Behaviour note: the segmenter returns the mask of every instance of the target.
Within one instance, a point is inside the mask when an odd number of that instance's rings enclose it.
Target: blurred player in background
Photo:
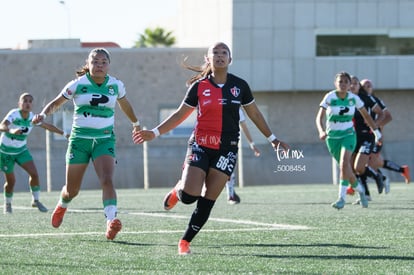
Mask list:
[[[375,169],[383,176],[385,190],[385,194],[390,192],[390,186],[389,179],[385,176],[384,176],[379,168],[384,168],[388,170],[400,173],[404,178],[406,184],[410,184],[410,171],[408,165],[403,165],[401,166],[391,160],[384,160],[381,153],[383,143],[375,145],[370,158],[369,165]],[[371,80],[367,79],[362,79],[361,84],[366,91],[375,98],[381,108],[382,108],[385,115],[384,123],[381,126],[381,131],[383,131],[383,127],[392,120],[392,116],[389,110],[383,101],[374,95],[373,90],[373,84]]]
[[[5,176],[6,180],[4,187],[4,214],[12,214],[12,205],[14,189],[16,180],[14,172],[15,163],[22,167],[29,175],[29,184],[32,195],[32,201],[31,205],[43,213],[49,210],[39,201],[40,191],[40,182],[38,172],[30,152],[27,146],[27,139],[34,126],[38,126],[46,130],[62,135],[66,135],[63,130],[59,129],[53,125],[45,122],[36,125],[31,122],[34,115],[32,111],[34,97],[30,94],[25,92],[20,95],[17,108],[10,110],[0,124],[0,130],[2,133],[0,139],[0,167]]]
[[[374,178],[377,185],[378,191],[381,194],[384,188],[383,180],[382,176],[374,169],[368,165],[371,153],[375,144],[375,136],[364,118],[359,111],[356,112],[353,120],[357,138],[357,144],[352,158],[354,170],[365,190],[365,194],[368,200],[372,200],[368,187],[367,180],[368,176]],[[351,82],[350,91],[358,96],[363,102],[365,108],[375,122],[378,127],[382,126],[384,122],[384,115],[382,110],[373,97],[369,95],[360,84],[359,79],[355,76],[351,76]],[[346,193],[352,194],[353,189],[350,186]],[[375,113],[375,117],[371,115]]]
[[[315,120],[320,139],[325,140],[328,150],[339,166],[340,174],[340,181],[338,198],[336,202],[332,203],[332,208],[341,209],[345,206],[348,185],[350,185],[358,191],[361,201],[362,207],[368,207],[368,201],[365,195],[365,191],[363,187],[356,178],[352,165],[351,158],[356,146],[356,135],[353,120],[356,111],[360,112],[362,116],[367,122],[375,135],[375,141],[377,142],[381,139],[381,135],[376,124],[368,113],[361,99],[356,95],[349,91],[351,82],[351,76],[346,72],[341,72],[335,75],[334,84],[336,88],[325,95],[320,103],[320,107]]]
[[[236,179],[235,172],[233,172],[226,184],[227,200],[229,204],[236,204],[240,203],[241,200],[239,196],[235,191],[235,183]],[[244,133],[249,144],[250,149],[253,150],[255,156],[258,157],[260,156],[260,152],[253,141],[252,137],[249,130],[248,129],[246,121],[246,118],[243,111],[240,108],[240,126],[243,133]]]

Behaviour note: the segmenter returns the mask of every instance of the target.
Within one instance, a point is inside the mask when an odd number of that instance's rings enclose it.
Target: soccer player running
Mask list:
[[[366,110],[362,101],[358,96],[349,91],[351,80],[350,75],[346,72],[341,72],[335,75],[334,84],[336,89],[329,92],[325,95],[320,103],[320,107],[316,117],[316,126],[318,130],[320,139],[325,140],[328,150],[332,156],[338,163],[340,172],[340,180],[338,200],[331,205],[338,210],[345,206],[346,198],[346,192],[349,184],[358,191],[360,198],[362,207],[368,207],[368,201],[365,195],[363,186],[358,181],[353,171],[351,161],[351,157],[356,145],[356,135],[352,119],[353,119],[356,111],[359,111],[370,127],[375,135],[375,141],[377,142],[381,139],[381,135],[376,124]]]
[[[170,210],[180,201],[185,204],[197,203],[186,230],[178,244],[178,254],[186,255],[191,253],[190,243],[207,221],[216,200],[222,191],[229,177],[232,173],[236,165],[239,137],[239,108],[243,107],[248,116],[261,132],[269,141],[274,149],[279,148],[285,150],[289,148],[287,144],[277,139],[270,129],[262,114],[256,104],[249,86],[246,81],[228,72],[228,67],[232,60],[229,47],[221,41],[213,45],[208,49],[204,64],[200,67],[186,66],[188,69],[199,72],[189,80],[190,86],[184,99],[176,111],[152,130],[144,130],[132,133],[134,142],[139,144],[150,140],[175,128],[183,121],[197,108],[197,122],[194,130],[190,138],[186,156],[186,160],[180,181],[165,197],[164,203]],[[205,196],[200,196],[205,182]]]
[[[246,119],[244,113],[241,108],[239,112],[240,118],[240,127],[244,134],[249,144],[250,149],[253,151],[255,156],[258,157],[260,156],[260,152],[258,148],[256,146],[250,133],[247,126]],[[239,196],[235,191],[235,183],[236,179],[235,172],[234,170],[233,172],[226,184],[227,200],[228,203],[232,205],[240,203],[241,200]]]
[[[365,190],[365,194],[368,200],[372,200],[368,187],[367,180],[368,177],[374,178],[380,195],[383,191],[384,187],[383,178],[377,171],[368,165],[371,153],[375,144],[375,137],[370,128],[367,124],[364,118],[358,110],[354,117],[354,125],[357,137],[357,142],[353,157],[353,164],[354,170]],[[368,94],[366,90],[360,85],[359,80],[356,76],[351,76],[351,80],[350,91],[358,96],[363,101],[365,108],[374,120],[378,127],[382,127],[386,123],[384,113],[373,97]],[[347,192],[352,195],[354,190],[350,186]],[[375,114],[375,120],[373,115],[371,114]]]
[[[410,171],[408,165],[399,165],[391,160],[384,160],[382,156],[381,151],[383,146],[383,142],[375,145],[370,156],[369,165],[374,168],[377,172],[383,176],[384,186],[386,194],[390,192],[390,185],[388,177],[384,176],[379,168],[383,168],[400,173],[404,177],[406,185],[410,183]],[[384,102],[373,93],[373,84],[371,80],[367,79],[362,79],[361,84],[367,92],[369,94],[374,98],[382,109],[384,113],[385,117],[383,124],[380,129],[383,130],[383,127],[392,120],[392,116],[389,110],[386,106]]]
[[[53,227],[58,228],[61,224],[70,201],[78,195],[82,183],[82,179],[91,159],[101,185],[103,205],[107,226],[106,239],[113,240],[122,227],[121,221],[117,218],[117,198],[113,180],[115,164],[115,155],[114,112],[115,112],[116,102],[132,123],[133,131],[140,130],[139,123],[126,96],[126,92],[123,82],[114,77],[108,75],[110,64],[110,54],[105,48],[97,48],[90,51],[86,63],[77,73],[78,78],[67,83],[58,96],[46,105],[40,114],[35,116],[34,123],[42,122],[47,116],[52,114],[61,106],[71,100],[73,101],[74,109],[72,128],[66,155],[66,182],[62,189],[59,201],[52,215],[51,223]]]
[[[236,192],[235,190],[236,180],[235,171],[233,171],[233,172],[229,178],[225,186],[227,194],[227,200],[228,204],[233,205],[238,204],[242,201],[241,200],[239,196]],[[260,152],[259,150],[254,143],[249,130],[248,129],[246,122],[246,118],[241,108],[240,108],[239,112],[240,118],[240,127],[244,133],[249,143],[249,145],[251,149],[254,153],[256,157],[260,157]],[[163,206],[165,210],[169,210],[172,208],[167,204]],[[203,196],[205,193],[205,186],[204,184],[201,195]],[[176,185],[179,184],[180,180],[179,179]],[[184,162],[183,169],[185,166],[185,160]],[[164,202],[168,204],[168,201]]]
[[[14,172],[15,163],[22,167],[29,175],[29,184],[32,195],[32,207],[38,208],[42,212],[46,212],[49,210],[39,201],[40,191],[40,182],[38,172],[30,152],[27,146],[27,139],[34,126],[38,126],[44,129],[58,134],[65,135],[64,131],[48,123],[42,123],[35,125],[31,122],[34,115],[32,111],[34,97],[29,93],[25,92],[20,95],[17,108],[10,110],[0,124],[0,130],[2,133],[0,139],[0,167],[5,176],[6,181],[4,185],[4,214],[12,214],[12,204],[14,188],[16,180]]]

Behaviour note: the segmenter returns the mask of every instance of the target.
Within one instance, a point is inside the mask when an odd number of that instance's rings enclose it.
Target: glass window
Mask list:
[[[317,42],[317,56],[369,56],[392,55],[414,55],[414,37],[391,37],[385,34],[383,35],[318,35],[316,40]]]

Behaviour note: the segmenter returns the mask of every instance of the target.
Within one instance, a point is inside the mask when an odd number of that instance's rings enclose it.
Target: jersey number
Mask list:
[[[229,166],[229,158],[227,158],[223,156],[221,156],[217,162],[216,165],[217,168],[223,171],[228,170],[231,172],[232,172],[233,166],[233,164],[230,164]]]

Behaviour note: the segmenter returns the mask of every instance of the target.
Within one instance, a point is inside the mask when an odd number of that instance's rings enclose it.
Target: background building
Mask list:
[[[339,71],[345,70],[362,78],[370,78],[375,86],[375,91],[386,103],[395,119],[385,129],[384,156],[401,164],[414,165],[414,133],[411,107],[414,103],[414,79],[412,75],[414,67],[414,21],[409,11],[413,10],[414,2],[406,0],[350,0],[345,2],[337,0],[249,0],[182,0],[180,6],[180,21],[177,33],[179,43],[177,48],[137,49],[110,48],[112,55],[111,74],[120,78],[126,85],[129,99],[134,106],[143,125],[152,128],[180,104],[185,92],[185,80],[192,74],[180,67],[179,63],[186,55],[190,64],[201,64],[207,47],[214,42],[223,41],[231,45],[234,60],[230,71],[248,80],[257,102],[277,136],[291,144],[292,150],[289,155],[281,158],[273,152],[266,139],[250,124],[253,135],[262,152],[261,158],[255,158],[244,142],[243,150],[245,185],[289,184],[319,182],[331,183],[331,160],[323,142],[319,140],[314,121],[320,100],[327,91],[333,89],[334,75]],[[32,43],[39,46],[22,51],[0,50],[0,81],[2,88],[0,95],[1,116],[17,105],[18,96],[23,89],[35,95],[34,111],[40,111],[41,107],[58,93],[68,81],[74,78],[76,69],[82,66],[89,50],[71,40],[69,46],[52,47],[46,43]],[[149,143],[149,177],[151,187],[172,186],[180,175],[188,134],[193,124],[191,119],[169,134]],[[132,144],[130,122],[117,109],[118,163],[116,178],[118,187],[143,187],[143,147]],[[60,189],[64,181],[64,156],[66,144],[60,137],[50,136],[51,158],[50,178],[54,189]],[[28,141],[41,177],[46,178],[46,141],[44,131],[36,128]],[[71,104],[67,104],[63,110],[53,117],[55,123],[64,126],[70,123]],[[98,188],[99,184],[91,168],[84,179],[84,188]],[[20,173],[17,188],[26,189],[26,174]],[[390,173],[391,180],[403,181],[399,175]]]

